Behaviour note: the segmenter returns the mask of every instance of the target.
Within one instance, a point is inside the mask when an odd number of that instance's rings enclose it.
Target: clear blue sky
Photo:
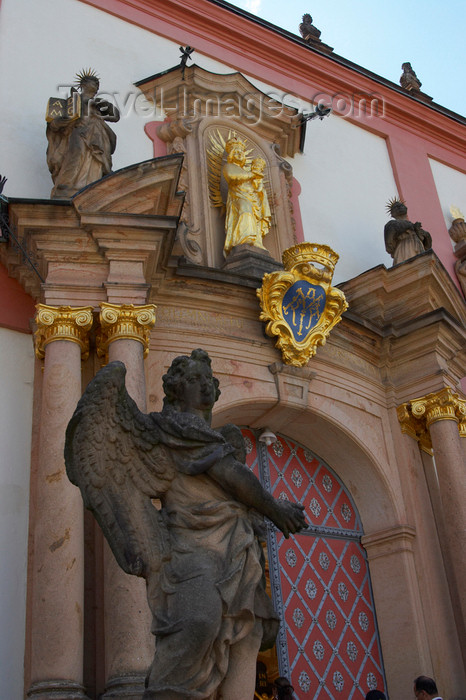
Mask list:
[[[229,0],[232,4],[242,8],[274,24],[299,35],[299,24],[304,13],[309,13],[313,18],[313,23],[321,32],[321,40],[333,47],[335,53],[397,84],[402,73],[401,63],[409,61],[422,84],[422,90],[432,97],[435,102],[461,115],[466,116],[466,0],[447,0],[442,4],[436,0],[352,0],[251,0]]]

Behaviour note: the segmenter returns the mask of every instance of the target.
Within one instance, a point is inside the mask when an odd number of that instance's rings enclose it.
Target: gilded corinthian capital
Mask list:
[[[408,434],[419,442],[421,448],[428,452],[432,451],[429,430],[433,422],[444,420],[452,420],[457,422],[460,435],[466,438],[466,401],[460,398],[458,394],[454,393],[450,387],[446,387],[438,392],[429,394],[401,405],[396,409],[401,426],[402,432]]]
[[[75,307],[65,306],[55,307],[42,304],[38,304],[36,318],[37,329],[34,334],[36,356],[40,359],[45,358],[45,346],[51,342],[59,340],[65,340],[77,343],[80,347],[82,359],[86,360],[89,354],[89,347],[88,334],[93,324],[92,306],[84,307]]]
[[[150,332],[156,321],[156,306],[152,304],[139,306],[124,304],[118,305],[105,302],[100,304],[101,308],[100,316],[101,330],[97,338],[97,353],[99,357],[106,357],[108,353],[108,347],[111,342],[122,339],[131,339],[143,344],[145,358],[149,351],[149,344]]]

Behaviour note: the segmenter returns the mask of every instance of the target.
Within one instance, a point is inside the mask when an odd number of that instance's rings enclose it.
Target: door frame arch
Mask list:
[[[213,417],[213,427],[230,422],[256,429],[266,427],[274,432],[280,433],[308,448],[331,467],[347,487],[358,510],[364,529],[362,544],[366,549],[388,688],[392,696],[403,695],[417,669],[432,668],[429,640],[416,566],[416,530],[408,522],[399,484],[392,484],[388,475],[397,476],[394,453],[389,455],[385,444],[390,430],[383,429],[383,421],[390,425],[389,412],[385,410],[376,415],[355,408],[349,401],[341,402],[315,395],[314,405],[295,404],[289,401],[271,401],[270,397],[259,396],[257,401],[238,399],[238,395],[223,384],[222,400]],[[401,630],[403,645],[399,643]]]

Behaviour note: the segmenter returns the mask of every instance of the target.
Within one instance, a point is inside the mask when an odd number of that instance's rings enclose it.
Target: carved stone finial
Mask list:
[[[458,208],[451,206],[450,211],[453,219],[452,224],[449,230],[449,234],[453,241],[458,244],[466,240],[466,224],[464,216]]]
[[[119,305],[102,302],[100,315],[101,331],[97,337],[97,356],[107,358],[109,344],[115,340],[124,339],[131,339],[142,343],[144,350],[144,358],[148,356],[150,332],[156,321],[156,306],[152,304],[137,306],[130,304]]]
[[[313,20],[310,14],[307,13],[302,16],[302,22],[299,26],[299,28],[301,35],[306,42],[311,44],[316,42],[320,44],[321,38],[320,40],[321,31],[313,25]]]
[[[409,62],[404,62],[402,65],[403,72],[400,78],[400,85],[408,92],[412,94],[416,94],[421,92],[420,89],[422,84],[416,75]]]
[[[419,254],[428,250],[432,247],[432,239],[429,233],[423,230],[420,222],[413,223],[408,220],[406,203],[397,197],[393,197],[386,205],[388,211],[393,218],[385,225],[384,230],[385,247],[387,252],[392,256],[394,265],[401,263]]]
[[[45,358],[45,345],[57,340],[66,340],[77,343],[81,349],[82,360],[86,360],[89,354],[89,348],[88,333],[92,326],[93,320],[93,307],[73,307],[67,306],[55,307],[42,304],[38,304],[36,317],[37,329],[34,336],[35,342],[35,353],[39,360]]]
[[[429,430],[432,423],[443,420],[452,420],[457,422],[460,436],[466,437],[466,400],[461,399],[458,394],[453,392],[449,386],[441,390],[413,400],[398,406],[397,412],[402,432],[416,439],[423,450],[432,454],[432,445]]]

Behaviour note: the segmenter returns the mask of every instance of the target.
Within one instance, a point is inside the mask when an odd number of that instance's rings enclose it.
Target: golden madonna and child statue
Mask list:
[[[231,424],[215,430],[211,427],[212,409],[220,394],[218,381],[212,374],[210,357],[200,348],[189,355],[175,358],[163,379],[164,401],[162,412],[143,414],[125,390],[125,366],[115,361],[102,368],[88,385],[67,428],[65,452],[66,469],[70,480],[80,488],[85,505],[93,512],[123,571],[145,578],[157,649],[146,679],[145,700],[250,700],[254,697],[256,660],[259,649],[273,647],[279,624],[265,589],[264,558],[259,538],[265,516],[287,536],[306,527],[303,506],[286,500],[274,500],[245,464],[246,449],[240,429]],[[160,511],[152,503],[153,498],[161,499]]]
[[[271,212],[265,182],[266,161],[261,157],[250,158],[246,143],[235,134],[228,137],[227,141],[218,133],[217,138],[211,138],[211,149],[209,153],[210,168],[209,173],[209,188],[213,205],[225,207],[225,232],[224,253],[226,257],[235,246],[247,244],[266,251],[263,241],[270,229],[271,221]],[[225,203],[222,193],[222,182],[226,183],[228,191]]]

